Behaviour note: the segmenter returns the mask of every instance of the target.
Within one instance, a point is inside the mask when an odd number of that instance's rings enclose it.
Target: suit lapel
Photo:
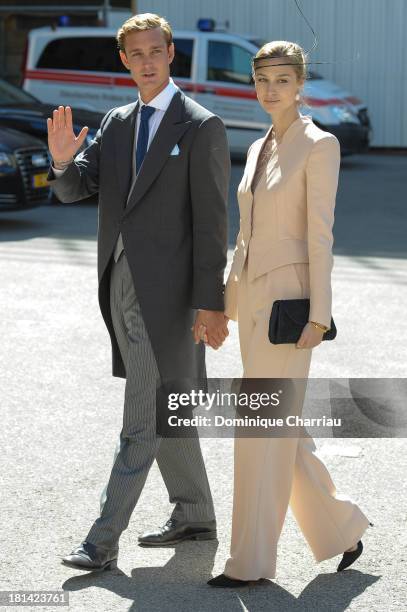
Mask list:
[[[134,135],[135,121],[138,109],[138,103],[129,117],[121,123],[126,124],[126,129],[121,128],[116,135],[116,141],[119,151],[118,160],[123,186],[127,186],[127,204],[123,216],[127,216],[141,199],[158,175],[168,158],[174,146],[190,126],[192,121],[185,121],[183,115],[183,95],[179,90],[174,95],[167,110],[164,115],[145,157],[137,178],[129,188],[132,166],[132,152],[133,138],[125,137],[125,146],[120,140],[126,130],[131,130]]]
[[[253,204],[253,194],[251,190],[251,186],[254,176],[259,156],[265,142],[270,132],[271,128],[270,128],[264,137],[254,144],[252,145],[252,149],[248,158],[241,184],[239,185],[238,192],[238,198],[240,213],[241,217],[245,219],[251,219],[251,212]]]
[[[118,177],[122,198],[124,208],[131,182],[133,167],[133,144],[135,133],[136,119],[139,105],[138,101],[131,105],[124,115],[113,116],[115,123],[114,137],[115,145],[115,154],[116,172]]]

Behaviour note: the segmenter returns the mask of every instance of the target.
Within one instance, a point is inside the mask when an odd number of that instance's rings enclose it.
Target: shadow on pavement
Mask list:
[[[302,612],[306,611],[321,612],[341,612],[348,609],[352,602],[381,577],[349,569],[341,573],[320,574],[305,587],[298,598],[271,580],[264,580],[254,586],[237,589],[225,589],[209,587],[206,583],[211,575],[218,543],[209,542],[204,544],[185,543],[174,548],[174,556],[162,567],[152,567],[136,568],[131,571],[131,576],[127,576],[119,569],[112,572],[93,572],[73,577],[63,583],[62,589],[71,593],[94,587],[110,591],[123,599],[129,600],[129,611],[138,610],[157,612],[166,612],[170,609],[176,609],[181,612],[222,610],[239,612],[243,609],[253,612],[265,611],[270,612]],[[71,595],[70,605],[78,605],[79,601],[75,602]],[[98,599],[102,599],[103,595],[97,594]]]

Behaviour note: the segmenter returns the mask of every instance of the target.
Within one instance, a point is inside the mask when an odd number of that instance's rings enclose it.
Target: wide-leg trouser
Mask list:
[[[369,520],[349,496],[338,494],[326,467],[317,454],[314,442],[305,429],[300,428],[300,437],[234,438],[234,489],[232,531],[230,554],[224,569],[225,575],[245,580],[256,580],[262,578],[275,578],[276,572],[277,546],[289,505],[317,563],[335,556],[356,544],[368,526]],[[277,268],[249,282],[246,263],[239,285],[238,296],[238,315],[239,337],[245,378],[286,378],[308,379],[312,349],[297,349],[294,344],[274,345],[268,341],[268,324],[273,300],[309,297],[309,272],[307,263],[294,263]],[[306,385],[304,379],[303,392],[296,395],[296,406],[290,406],[290,414],[301,414]]]

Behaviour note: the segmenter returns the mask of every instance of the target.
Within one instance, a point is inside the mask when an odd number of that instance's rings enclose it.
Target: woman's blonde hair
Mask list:
[[[289,63],[293,65],[298,81],[305,81],[307,77],[306,62],[306,55],[303,49],[297,43],[286,41],[272,41],[263,45],[259,50],[253,59],[255,60],[260,59],[283,58],[281,59],[289,58]],[[305,102],[300,92],[297,102],[298,105],[303,105]],[[252,77],[255,78],[256,63],[258,62],[252,61]]]
[[[168,46],[172,45],[173,37],[171,27],[166,19],[158,15],[151,13],[144,13],[142,14],[134,15],[125,21],[118,31],[116,37],[118,48],[125,53],[125,38],[128,33],[138,31],[144,31],[157,28],[161,28],[163,34]]]

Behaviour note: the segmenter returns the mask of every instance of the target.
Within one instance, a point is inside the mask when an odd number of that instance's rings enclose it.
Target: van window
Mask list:
[[[44,68],[70,70],[94,71],[101,72],[121,72],[128,73],[128,71],[122,63],[120,57],[116,39],[113,37],[65,37],[51,41],[44,49],[37,63],[37,68]]]
[[[175,52],[175,56],[171,66],[171,74],[173,77],[186,78],[191,78],[191,69],[194,39],[174,39]]]
[[[208,41],[208,64],[207,79],[213,81],[223,81],[249,85],[251,82],[251,62],[252,56],[251,52],[236,44],[226,42],[214,41]]]
[[[323,78],[321,75],[313,71],[309,71],[308,74],[308,80],[322,80]]]

